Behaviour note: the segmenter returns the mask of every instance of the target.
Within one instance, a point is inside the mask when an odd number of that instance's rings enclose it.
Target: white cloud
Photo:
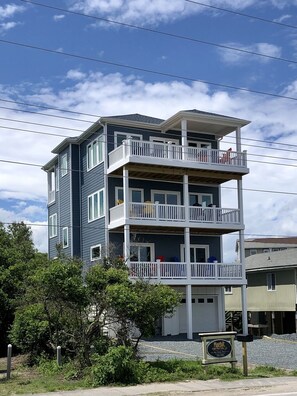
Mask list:
[[[5,23],[0,23],[0,33],[3,33],[14,28],[15,27],[21,23],[15,22],[3,22]]]
[[[53,17],[54,21],[60,21],[65,18],[65,15],[64,14],[60,14],[58,15],[54,15]]]
[[[249,62],[255,61],[265,63],[269,62],[271,59],[267,58],[270,57],[281,57],[281,48],[273,44],[267,43],[256,43],[249,45],[244,45],[239,43],[233,42],[225,43],[224,42],[224,46],[237,48],[244,51],[248,51],[249,53],[222,48],[218,48],[218,52],[221,58],[221,60],[227,64],[245,64]],[[268,56],[269,57],[264,57],[254,56],[249,52],[253,52]]]
[[[4,6],[0,6],[0,20],[2,20],[13,17],[16,13],[19,13],[25,11],[25,7],[14,4],[8,4]]]
[[[292,18],[292,15],[286,14],[284,15],[283,15],[280,17],[276,19],[273,20],[276,22],[277,22],[281,23],[288,19]]]
[[[66,116],[94,121],[101,115],[140,113],[165,118],[182,109],[198,109],[252,120],[251,124],[242,130],[243,144],[243,149],[248,149],[248,164],[250,168],[250,175],[244,177],[244,188],[296,192],[295,183],[296,167],[269,164],[268,162],[287,164],[295,164],[296,149],[289,146],[279,146],[284,149],[289,148],[294,151],[280,151],[272,150],[273,145],[243,140],[246,138],[296,144],[295,126],[297,122],[296,106],[295,101],[259,96],[241,92],[211,92],[206,84],[198,83],[187,84],[178,81],[147,83],[133,75],[125,77],[121,73],[105,74],[97,72],[82,73],[78,70],[70,70],[64,80],[64,86],[57,92],[47,86],[35,86],[27,87],[25,96],[22,89],[6,87],[3,96],[9,99],[8,91],[18,95],[19,101],[35,103],[96,115],[96,117],[74,115],[43,109],[42,113]],[[32,223],[38,223],[37,218],[43,223],[46,210],[47,190],[46,174],[38,167],[19,165],[0,162],[0,199],[10,200],[15,199],[17,203],[6,213],[0,210],[0,221],[7,217],[12,221],[25,220]],[[261,193],[253,191],[244,191],[246,233],[261,235],[297,234],[297,214],[294,209],[296,199],[295,195]],[[0,129],[0,159],[38,164],[44,164],[53,157],[51,150],[64,138]],[[65,136],[75,136],[81,133],[75,129],[84,130],[91,124],[80,121],[50,118],[40,114],[18,113],[13,110],[0,109],[0,117],[52,125],[47,127],[0,120],[0,125],[44,132],[59,133]],[[237,207],[235,190],[223,189],[223,207]],[[234,248],[237,235],[226,236],[227,246],[226,261],[234,258]],[[33,232],[41,245],[46,243],[46,232],[36,225]],[[293,95],[297,90],[297,81],[293,81],[286,90]],[[226,137],[224,148],[234,147],[232,137]],[[71,131],[61,130],[54,126],[73,128]],[[265,158],[266,155],[282,157],[289,159]],[[43,215],[40,207],[44,208]]]

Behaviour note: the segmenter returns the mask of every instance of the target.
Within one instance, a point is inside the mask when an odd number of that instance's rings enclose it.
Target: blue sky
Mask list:
[[[204,0],[204,4],[211,5],[293,26],[293,28],[221,11],[182,0],[50,0],[38,0],[41,4],[195,39],[219,45],[209,45],[109,23],[18,0],[0,2],[0,100],[0,160],[24,162],[39,165],[46,163],[52,157],[51,149],[65,137],[78,135],[100,116],[136,112],[162,118],[168,117],[181,109],[194,108],[251,120],[251,124],[243,130],[243,137],[263,141],[245,140],[251,174],[244,179],[245,220],[247,237],[254,235],[297,235],[295,200],[296,148],[296,129],[297,122],[296,101],[224,88],[223,84],[297,98],[297,0]],[[45,174],[37,167],[0,162],[0,221],[7,222],[24,220],[33,225],[36,247],[46,251],[46,199],[47,191]],[[170,77],[64,55],[63,53],[169,74]],[[14,102],[22,102],[92,114],[94,117],[26,106]],[[225,188],[223,194],[224,207],[234,206],[234,190]],[[233,260],[236,235],[226,237],[227,257]],[[260,56],[227,49],[221,46],[235,48],[264,55]],[[281,194],[249,191],[258,189],[291,193]],[[61,134],[57,137],[33,133],[28,131]],[[57,53],[32,49],[27,46],[40,47]],[[283,58],[292,62],[286,62],[268,57]],[[281,145],[271,145],[266,141],[273,141]],[[225,142],[225,147],[230,146],[230,138]],[[37,114],[18,110],[33,111]]]

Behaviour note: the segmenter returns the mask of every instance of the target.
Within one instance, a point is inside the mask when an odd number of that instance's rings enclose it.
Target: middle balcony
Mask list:
[[[231,232],[243,229],[243,225],[241,222],[239,209],[225,208],[221,208],[214,205],[210,207],[200,207],[192,206],[186,207],[182,205],[172,205],[147,202],[139,203],[129,202],[125,217],[125,211],[124,202],[110,209],[110,218],[109,229],[114,229],[122,226],[126,224],[138,226],[161,227],[171,227],[182,228],[189,227],[195,229],[202,229],[217,230],[221,233],[226,232]]]

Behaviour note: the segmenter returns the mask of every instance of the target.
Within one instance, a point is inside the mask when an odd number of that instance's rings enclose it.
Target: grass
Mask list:
[[[17,394],[36,393],[72,390],[82,388],[91,388],[93,383],[91,371],[87,370],[82,374],[78,371],[73,363],[66,364],[62,367],[58,367],[55,362],[44,361],[37,367],[29,367],[25,365],[24,359],[20,358],[14,358],[12,376],[8,381],[3,375],[3,371],[5,367],[4,359],[0,359],[0,395],[5,396]],[[143,383],[158,382],[170,382],[194,379],[201,380],[217,379],[224,380],[233,380],[245,378],[239,368],[233,369],[228,365],[216,365],[202,366],[201,361],[169,360],[170,361],[141,362],[140,367],[141,377]],[[249,369],[249,378],[259,378],[279,376],[297,375],[297,372],[290,372],[266,366],[262,366]]]

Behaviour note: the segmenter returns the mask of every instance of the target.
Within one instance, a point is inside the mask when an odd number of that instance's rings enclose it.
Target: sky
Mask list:
[[[132,113],[140,113],[164,119],[183,109],[197,109],[250,120],[250,124],[242,129],[243,149],[247,151],[250,174],[243,179],[245,238],[297,235],[296,175],[297,75],[297,0],[206,0],[199,2],[184,0],[72,0],[7,1],[1,0],[0,8],[0,221],[7,224],[14,221],[24,221],[32,226],[34,242],[40,251],[47,251],[47,178],[41,167],[53,157],[51,150],[67,136],[78,136],[101,116]],[[235,184],[231,182],[222,186],[222,206],[232,208],[237,206]],[[225,248],[224,261],[234,261],[237,233],[224,237]],[[222,148],[234,147],[234,137],[224,138]]]

